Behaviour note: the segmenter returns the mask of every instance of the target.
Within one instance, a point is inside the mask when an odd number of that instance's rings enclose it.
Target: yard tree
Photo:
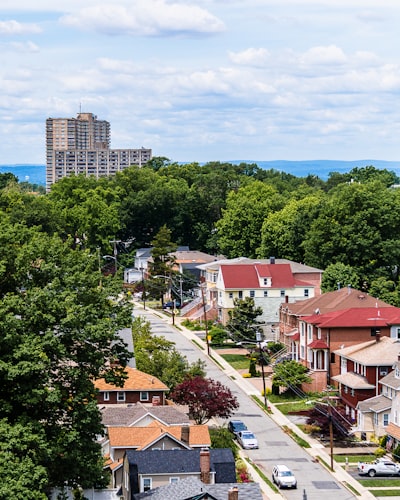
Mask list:
[[[261,307],[255,307],[254,299],[250,297],[246,297],[243,299],[234,298],[234,308],[228,312],[229,319],[226,325],[226,329],[233,340],[237,341],[249,341],[256,342],[256,333],[258,329],[256,318],[261,315],[263,311]]]
[[[312,434],[327,436],[330,436],[330,426],[332,423],[332,433],[334,438],[339,439],[348,437],[352,424],[349,420],[343,405],[334,405],[326,403],[317,403],[308,411],[306,424],[310,427]]]
[[[117,298],[120,288],[112,278],[100,280],[97,257],[88,251],[72,250],[72,240],[63,241],[56,236],[48,236],[36,228],[26,228],[21,224],[17,233],[5,214],[1,214],[1,238],[10,238],[0,248],[0,335],[2,339],[0,350],[0,413],[3,418],[0,433],[13,437],[13,446],[7,449],[0,448],[1,454],[9,456],[8,463],[15,463],[15,467],[2,470],[2,481],[16,482],[33,491],[31,498],[40,498],[53,487],[61,485],[93,487],[107,484],[108,480],[104,473],[100,446],[96,438],[104,432],[93,383],[95,379],[102,378],[119,385],[123,384],[122,368],[130,357],[117,331],[131,323],[130,308]],[[19,477],[22,462],[31,473],[28,477]],[[28,439],[32,443],[31,450],[26,452]]]
[[[279,387],[284,387],[289,390],[293,390],[297,387],[300,387],[302,383],[310,383],[311,379],[307,372],[307,367],[300,363],[294,360],[286,361],[281,363],[277,363],[274,367],[274,374],[272,380],[272,384],[275,389]]]
[[[239,406],[237,399],[228,388],[218,381],[208,378],[204,378],[200,376],[185,379],[181,384],[178,384],[170,395],[171,399],[178,404],[187,405],[189,409],[189,415],[198,424],[206,424],[212,417],[229,418],[232,414]]]

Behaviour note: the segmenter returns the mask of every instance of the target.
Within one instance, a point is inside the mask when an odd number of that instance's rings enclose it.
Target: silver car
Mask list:
[[[248,430],[244,430],[237,433],[237,439],[238,443],[242,446],[243,449],[257,449],[258,447],[258,443],[257,439],[253,433],[254,432],[252,432]]]

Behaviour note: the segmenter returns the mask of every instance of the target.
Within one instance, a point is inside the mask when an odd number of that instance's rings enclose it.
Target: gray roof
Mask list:
[[[392,388],[396,390],[400,390],[400,380],[396,375],[396,370],[393,370],[385,376],[380,379],[379,382],[384,385]],[[393,366],[393,369],[397,364],[396,362]]]
[[[146,415],[150,415],[155,419],[169,426],[176,425],[190,425],[190,420],[186,414],[174,406],[163,405],[161,406],[147,406],[140,403],[132,405],[105,405],[101,408],[102,422],[105,426],[132,426],[140,422]]]
[[[234,483],[216,484],[210,485],[202,483],[198,478],[191,477],[178,481],[177,483],[159,487],[144,493],[135,494],[133,499],[138,500],[150,498],[153,500],[189,500],[203,493],[208,493],[217,500],[227,500],[228,496],[228,491],[233,487],[237,487],[239,492],[239,500],[246,500],[251,498],[253,500],[262,500],[263,497],[258,483]]]
[[[358,374],[352,372],[349,372],[334,376],[333,375],[332,379],[353,389],[374,389],[375,385],[368,382],[367,378]]]
[[[188,473],[200,473],[200,449],[192,450],[145,450],[141,451],[127,450],[126,455],[129,464],[136,465],[139,474],[165,474]],[[232,482],[236,479],[235,468],[235,462],[231,448],[222,448],[220,449],[210,449],[210,466],[211,472],[215,472],[217,482]]]
[[[358,410],[365,413],[368,412],[380,413],[381,412],[387,410],[391,408],[392,401],[388,397],[381,395],[376,396],[360,402],[356,405]]]

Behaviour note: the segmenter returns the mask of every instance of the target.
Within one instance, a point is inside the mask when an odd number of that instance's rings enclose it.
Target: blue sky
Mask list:
[[[168,156],[172,161],[287,160],[308,160],[315,159],[348,160],[364,159],[399,160],[400,114],[400,56],[399,47],[400,0],[112,0],[3,0],[0,4],[0,163],[45,163],[45,121],[47,117],[75,117],[81,108],[111,122],[111,147],[116,148],[152,147],[154,156]]]

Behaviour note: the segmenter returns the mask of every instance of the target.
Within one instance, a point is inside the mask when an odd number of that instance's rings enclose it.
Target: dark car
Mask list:
[[[228,429],[236,436],[241,431],[247,430],[247,426],[240,420],[230,420],[228,424]]]
[[[169,301],[163,304],[163,309],[179,309],[181,305],[179,300],[174,300],[176,301]]]

